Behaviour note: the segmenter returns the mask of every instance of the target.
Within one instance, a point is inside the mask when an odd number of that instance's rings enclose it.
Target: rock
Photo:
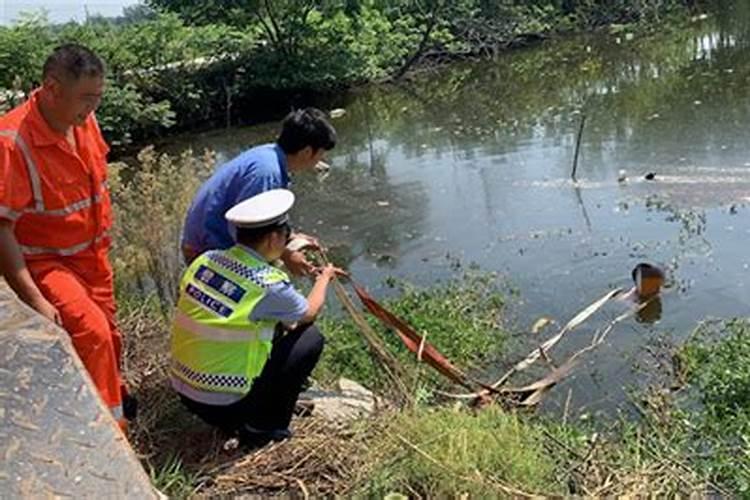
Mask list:
[[[356,382],[345,378],[340,378],[337,383],[339,391],[325,391],[317,389],[311,389],[301,394],[301,399],[310,400],[314,405],[311,415],[321,417],[334,423],[344,423],[369,416],[375,411],[377,402],[376,398],[372,392]]]

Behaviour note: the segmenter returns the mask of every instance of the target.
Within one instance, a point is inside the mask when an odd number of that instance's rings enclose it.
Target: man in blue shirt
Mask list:
[[[323,112],[312,107],[291,112],[283,121],[281,131],[276,143],[258,146],[246,151],[220,167],[199,189],[188,210],[183,232],[182,249],[185,260],[189,263],[206,250],[231,248],[235,243],[235,229],[226,222],[224,215],[233,206],[260,193],[274,189],[286,189],[289,185],[289,173],[297,172],[314,168],[336,144],[336,132]],[[308,262],[301,252],[286,251],[281,258],[288,270],[294,275],[310,275],[314,270],[314,266]]]

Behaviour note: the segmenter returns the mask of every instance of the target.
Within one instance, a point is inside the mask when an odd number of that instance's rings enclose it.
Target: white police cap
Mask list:
[[[282,224],[288,220],[288,213],[295,201],[295,196],[291,191],[284,189],[275,189],[261,193],[235,205],[225,213],[225,218],[237,227],[246,228],[257,228]]]

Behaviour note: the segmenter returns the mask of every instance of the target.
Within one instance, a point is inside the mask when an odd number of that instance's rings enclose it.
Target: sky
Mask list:
[[[123,7],[139,3],[139,0],[93,0],[89,2],[75,2],[67,0],[0,0],[0,25],[10,24],[17,19],[20,13],[26,11],[39,11],[43,9],[47,11],[49,21],[54,23],[72,20],[83,21],[86,15],[86,10],[92,14],[100,14],[106,16],[117,16],[121,14]]]

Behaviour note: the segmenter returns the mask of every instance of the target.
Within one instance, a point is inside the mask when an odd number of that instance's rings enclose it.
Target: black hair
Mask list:
[[[650,264],[646,263],[640,263],[632,270],[632,278],[635,283],[637,274],[637,273],[640,268],[643,277],[658,277],[664,280],[664,272],[659,268]]]
[[[281,131],[276,142],[286,154],[294,154],[309,146],[315,151],[322,149],[328,151],[336,147],[337,135],[335,130],[328,120],[326,115],[319,109],[310,107],[293,111],[286,116],[282,123]]]
[[[291,233],[291,228],[288,222],[282,222],[282,223],[255,228],[237,227],[236,232],[236,236],[237,242],[250,246],[254,246],[258,244],[266,237],[271,234],[276,232],[285,231],[288,237]]]
[[[44,64],[42,74],[43,79],[53,75],[62,79],[76,81],[83,77],[97,77],[104,76],[105,72],[105,66],[102,60],[93,51],[79,44],[70,43],[59,46],[50,54]]]

